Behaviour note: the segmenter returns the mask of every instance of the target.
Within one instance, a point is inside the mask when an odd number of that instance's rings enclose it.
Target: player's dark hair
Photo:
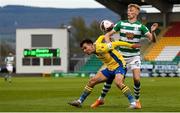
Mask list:
[[[94,44],[93,43],[90,39],[86,39],[84,40],[80,43],[80,47],[82,47],[84,43],[90,44]]]

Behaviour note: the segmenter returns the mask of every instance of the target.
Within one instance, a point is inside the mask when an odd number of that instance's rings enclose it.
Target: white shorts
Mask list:
[[[141,63],[140,56],[133,56],[135,57],[125,58],[124,58],[126,62],[127,68],[128,69],[132,69],[130,70],[136,69],[140,69],[141,67]]]
[[[13,72],[13,66],[9,64],[6,66],[6,68],[9,72]]]

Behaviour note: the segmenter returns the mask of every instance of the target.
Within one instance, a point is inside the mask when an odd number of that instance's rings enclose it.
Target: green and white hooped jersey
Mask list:
[[[113,31],[114,29],[117,33],[119,30],[120,34],[119,32],[120,37],[120,41],[124,41],[130,43],[139,43],[142,36],[147,34],[149,31],[147,27],[138,21],[137,21],[133,23],[128,22],[128,20],[123,20],[125,21],[120,21],[114,26]],[[126,47],[123,47],[121,46],[117,48],[122,54],[125,58],[129,57],[138,56],[140,55],[140,49],[134,49]]]
[[[5,61],[6,65],[13,65],[14,59],[14,57],[13,56],[9,56],[5,58]]]

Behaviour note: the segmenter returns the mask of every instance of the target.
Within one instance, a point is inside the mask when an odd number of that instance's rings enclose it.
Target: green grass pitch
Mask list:
[[[95,109],[91,109],[90,106],[98,97],[100,94],[103,84],[97,85],[93,90],[91,94],[86,100],[81,108],[76,108],[67,104],[67,102],[77,99],[80,95],[84,87],[88,80],[88,78],[78,78],[66,77],[62,78],[44,77],[14,77],[11,84],[5,82],[3,78],[0,78],[0,112],[13,112],[11,111],[18,112],[58,112],[140,112],[157,112],[162,111],[162,112],[166,111],[170,112],[171,111],[176,111],[180,112],[180,77],[169,78],[161,77],[163,78],[158,77],[150,78],[141,78],[141,87],[142,85],[141,95],[142,109],[137,109],[133,110],[128,108],[128,102],[120,90],[113,84],[112,88],[106,97],[105,104]],[[132,90],[133,84],[132,78],[126,78],[126,83]]]

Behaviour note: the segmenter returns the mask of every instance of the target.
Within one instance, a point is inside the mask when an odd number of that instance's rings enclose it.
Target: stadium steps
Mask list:
[[[160,36],[157,37],[159,37],[157,43],[151,44],[148,49],[144,52],[143,57],[144,55],[144,60],[152,61],[156,61],[154,60],[160,55],[162,50],[167,46],[180,46],[180,34],[179,30],[180,26],[180,22],[175,22],[170,25],[172,26],[169,26],[166,30],[165,28],[161,34],[160,32]],[[168,52],[166,55],[169,54]]]
[[[179,51],[180,50],[180,46],[165,46],[163,50],[161,52],[157,57],[155,60],[156,61],[173,61],[173,60]]]
[[[76,72],[80,72],[83,73],[81,72],[86,73],[95,73],[101,68],[102,64],[102,62],[98,59],[97,59],[95,55],[92,55],[80,69],[80,70]]]
[[[163,49],[167,46],[180,46],[180,37],[164,37],[160,38],[160,39],[157,43],[156,42],[152,48],[151,46],[151,48],[144,58],[146,60],[151,61],[155,61],[155,60],[160,54]],[[170,53],[166,52],[166,55]]]

